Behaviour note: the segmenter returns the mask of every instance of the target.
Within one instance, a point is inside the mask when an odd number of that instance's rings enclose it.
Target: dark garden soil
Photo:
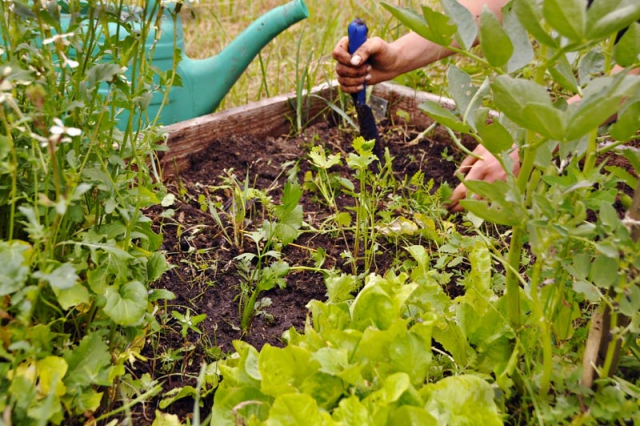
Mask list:
[[[311,299],[325,300],[326,289],[322,274],[305,271],[291,272],[286,278],[286,287],[274,289],[260,294],[273,302],[253,318],[249,332],[244,335],[240,329],[239,304],[240,285],[243,279],[238,270],[236,256],[246,252],[255,252],[255,244],[245,237],[240,247],[233,246],[226,238],[223,231],[203,205],[203,200],[209,199],[227,206],[231,197],[220,188],[224,185],[225,170],[232,171],[242,183],[248,178],[252,187],[266,191],[278,203],[286,176],[282,171],[283,163],[299,161],[298,181],[302,182],[310,167],[306,158],[311,146],[321,144],[331,152],[349,153],[355,134],[324,121],[307,129],[299,137],[281,136],[263,140],[241,135],[225,140],[217,140],[205,151],[192,160],[192,167],[167,183],[169,190],[176,195],[176,203],[167,207],[156,206],[147,212],[157,230],[164,235],[164,249],[173,267],[154,286],[174,292],[176,298],[167,303],[166,322],[148,341],[143,352],[150,362],[137,365],[136,374],[148,373],[164,381],[164,390],[195,384],[202,363],[215,361],[234,351],[233,340],[240,339],[259,349],[266,344],[283,347],[282,334],[292,327],[302,331],[308,314],[307,304]],[[454,173],[463,155],[450,141],[445,132],[437,130],[426,138],[415,141],[421,129],[381,122],[378,127],[393,158],[393,170],[398,180],[422,170],[426,180],[433,179],[436,187],[446,181],[452,188],[459,183]],[[319,233],[304,233],[296,241],[282,249],[283,259],[291,265],[313,266],[312,252],[319,247],[327,251],[324,268],[351,271],[340,254],[347,248],[341,238]],[[306,190],[301,200],[305,221],[317,227],[331,214],[312,192]],[[206,314],[206,319],[197,325],[202,334],[189,330],[185,339],[180,332],[180,325],[171,315],[172,310],[184,314],[188,309],[192,316]],[[382,247],[376,258],[376,272],[383,273],[397,260],[396,247]],[[182,419],[193,411],[193,399],[185,398],[172,404],[162,411],[178,414]],[[143,418],[154,419],[155,404],[148,404],[137,417],[144,425]],[[447,291],[453,296],[459,291],[453,283]],[[255,202],[249,208],[258,213],[262,207]],[[210,396],[205,402],[204,412],[208,412],[211,402]],[[252,230],[261,223],[249,223],[245,228]],[[345,176],[351,172],[345,167],[341,171]],[[347,199],[339,198],[338,203],[347,203]]]
[[[224,171],[232,169],[243,183],[248,173],[252,188],[267,190],[277,203],[286,178],[281,165],[301,159],[298,180],[302,183],[305,173],[310,170],[306,155],[312,145],[323,144],[332,152],[349,152],[355,134],[343,131],[325,122],[309,128],[297,138],[283,137],[260,140],[253,137],[240,135],[229,140],[217,141],[193,162],[191,169],[167,184],[171,191],[187,193],[181,200],[191,200],[171,206],[176,212],[172,221],[164,220],[163,233],[170,263],[177,265],[157,283],[158,287],[165,288],[175,293],[177,297],[172,304],[208,315],[203,330],[214,344],[226,352],[231,351],[233,339],[241,339],[255,346],[258,350],[266,343],[282,346],[281,335],[291,327],[303,328],[307,313],[306,304],[312,299],[324,300],[326,288],[321,274],[302,271],[288,274],[286,288],[272,290],[262,294],[272,300],[272,305],[266,309],[267,315],[258,315],[252,322],[250,333],[243,336],[239,330],[238,305],[239,284],[242,279],[236,269],[235,257],[246,251],[255,252],[255,244],[246,238],[241,249],[231,246],[210,214],[201,210],[199,200],[200,193],[215,199],[213,187],[223,185]],[[426,179],[434,179],[436,186],[445,181],[456,184],[455,172],[457,162],[445,154],[457,151],[441,133],[408,148],[406,144],[418,135],[418,131],[411,129],[386,130],[384,123],[380,127],[385,142],[394,157],[393,166],[399,180],[422,169]],[[320,247],[326,251],[327,259],[323,267],[349,270],[341,258],[341,253],[348,248],[340,238],[321,234],[304,234],[292,244],[283,249],[284,260],[291,265],[312,266],[311,250]],[[315,193],[306,190],[301,200],[305,220],[316,227],[331,214],[326,205],[319,202]],[[383,251],[381,256],[376,256],[377,271],[384,272],[396,255]],[[342,212],[349,199],[340,196],[337,201]],[[346,167],[334,169],[348,175],[352,172]],[[218,197],[224,197],[224,192],[217,191]],[[252,205],[253,209],[260,209],[260,205]],[[198,251],[204,252],[198,260]]]

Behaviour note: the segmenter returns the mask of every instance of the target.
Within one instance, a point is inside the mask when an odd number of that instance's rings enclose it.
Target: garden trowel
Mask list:
[[[384,149],[378,131],[374,114],[370,106],[366,102],[366,85],[362,90],[352,95],[353,100],[356,108],[361,135],[366,141],[375,140],[373,151],[382,164],[384,157]],[[349,53],[352,54],[366,41],[367,37],[368,29],[365,23],[362,19],[357,18],[351,22],[348,28],[349,48]]]

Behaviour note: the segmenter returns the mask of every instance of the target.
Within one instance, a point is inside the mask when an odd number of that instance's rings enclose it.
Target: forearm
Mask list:
[[[430,64],[443,58],[450,56],[455,53],[451,50],[425,39],[416,33],[411,32],[390,43],[390,47],[397,51],[398,63],[396,67],[398,71],[398,75]],[[485,6],[500,19],[502,18],[502,7],[511,0],[460,0],[459,3],[467,9],[478,23],[482,11]],[[452,46],[459,47],[455,41]]]

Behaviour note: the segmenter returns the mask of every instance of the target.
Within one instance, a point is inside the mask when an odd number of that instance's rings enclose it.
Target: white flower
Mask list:
[[[81,136],[82,132],[80,129],[72,127],[66,127],[62,121],[62,120],[58,118],[53,118],[54,125],[50,127],[49,131],[50,135],[50,140],[55,143],[56,142],[71,142],[71,137]],[[69,136],[64,138],[63,135]]]
[[[45,45],[53,43],[59,41],[63,43],[63,45],[68,45],[71,43],[66,39],[75,35],[74,31],[69,33],[61,34],[52,35],[54,36],[44,39],[43,44]]]

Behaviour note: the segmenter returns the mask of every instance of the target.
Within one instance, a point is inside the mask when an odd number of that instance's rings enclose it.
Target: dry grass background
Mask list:
[[[311,87],[335,78],[334,70],[335,65],[330,55],[337,41],[347,33],[347,25],[356,17],[364,18],[369,27],[369,33],[391,41],[407,31],[376,0],[304,0],[309,12],[309,18],[292,26],[270,42],[254,60],[223,101],[218,109],[226,109],[276,95],[295,91],[300,78],[307,67],[308,79],[303,87]],[[187,56],[194,58],[202,58],[217,54],[259,16],[280,5],[286,4],[288,0],[217,0],[192,3],[191,10],[185,7],[181,13],[184,25]],[[418,10],[421,2],[417,0],[388,0],[389,3]],[[432,4],[436,0],[427,0]],[[298,42],[300,47],[298,55]]]

